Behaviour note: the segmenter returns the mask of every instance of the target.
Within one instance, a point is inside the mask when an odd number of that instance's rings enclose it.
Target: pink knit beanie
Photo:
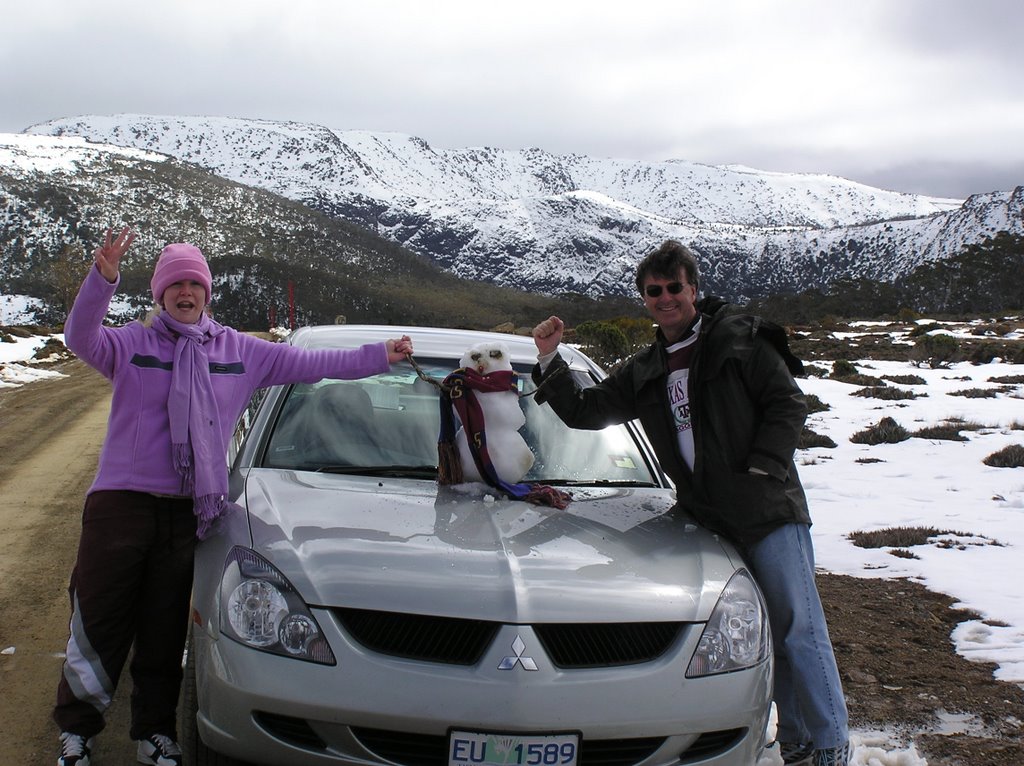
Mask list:
[[[166,246],[161,252],[151,280],[151,289],[155,302],[160,303],[167,288],[178,281],[193,280],[201,284],[206,292],[206,302],[210,301],[212,279],[209,267],[201,251],[193,245],[185,243],[174,243]]]

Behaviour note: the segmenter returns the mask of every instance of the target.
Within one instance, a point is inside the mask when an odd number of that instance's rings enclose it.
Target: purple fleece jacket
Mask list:
[[[117,329],[102,325],[118,283],[110,284],[94,266],[87,275],[65,325],[65,343],[76,355],[113,382],[113,396],[106,437],[101,452],[97,474],[89,492],[114,489],[139,491],[165,495],[188,495],[173,464],[167,400],[170,384],[174,344],[137,320]],[[295,382],[311,383],[324,378],[355,379],[386,371],[389,367],[385,343],[370,344],[351,350],[306,349],[265,341],[227,328],[207,344],[213,388],[217,402],[223,439],[227,445],[237,420],[256,388]]]

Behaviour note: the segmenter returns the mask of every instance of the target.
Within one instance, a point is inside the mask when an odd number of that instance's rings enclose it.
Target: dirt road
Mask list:
[[[14,650],[0,655],[0,766],[45,765],[55,763],[56,730],[49,717],[66,642],[69,610],[66,588],[77,545],[83,499],[94,473],[109,406],[109,387],[104,379],[76,360],[58,367],[67,377],[0,391],[0,651]],[[969,615],[951,609],[952,600],[908,581],[870,580],[826,575],[818,578],[854,725],[862,730],[901,731],[932,766],[1022,766],[1024,757],[1024,689],[992,679],[992,666],[966,661],[954,653],[949,633]],[[127,735],[128,674],[124,674],[95,753],[94,766],[134,766],[135,750]],[[965,731],[950,734],[950,715],[967,723]]]
[[[77,545],[83,499],[93,477],[109,409],[109,384],[100,376],[76,360],[56,368],[69,377],[37,382],[15,389],[0,389],[0,622],[0,660],[0,764],[50,764],[56,761],[56,729],[49,717],[67,638],[69,607],[66,588]],[[109,734],[101,739],[95,761],[112,766],[135,764],[135,752],[127,737],[127,700],[119,693],[109,716]]]

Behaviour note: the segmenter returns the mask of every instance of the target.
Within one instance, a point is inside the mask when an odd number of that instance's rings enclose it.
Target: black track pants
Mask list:
[[[133,680],[130,736],[136,740],[156,732],[176,738],[175,713],[182,675],[181,664],[189,613],[196,525],[191,499],[168,498],[132,491],[96,491],[86,498],[78,556],[69,587],[72,613],[66,659],[59,684],[53,717],[60,729],[91,737],[104,727],[103,714],[109,706],[128,655],[134,643],[130,672]]]

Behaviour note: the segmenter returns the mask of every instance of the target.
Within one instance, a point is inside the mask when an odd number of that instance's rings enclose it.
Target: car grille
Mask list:
[[[335,609],[335,613],[348,633],[362,645],[377,652],[412,659],[458,665],[472,665],[477,663],[492,641],[499,627],[497,623],[474,620],[447,618],[367,610]]]
[[[639,663],[650,661],[662,655],[674,643],[682,628],[684,623],[658,623],[590,624],[542,624],[534,626],[535,631],[549,657],[556,666],[567,669],[572,668],[604,667]]]
[[[493,622],[354,609],[335,609],[334,612],[350,636],[367,648],[385,654],[411,659],[457,665],[473,665],[482,657],[501,625]],[[684,625],[678,622],[594,624],[540,624],[532,626],[552,663],[563,669],[606,667],[648,662],[664,654],[675,642]]]
[[[353,735],[363,746],[380,758],[405,766],[444,766],[448,761],[448,736],[426,735],[384,730],[352,727]],[[649,757],[665,742],[664,737],[648,738],[603,740],[582,740],[579,761],[580,766],[631,766]]]

